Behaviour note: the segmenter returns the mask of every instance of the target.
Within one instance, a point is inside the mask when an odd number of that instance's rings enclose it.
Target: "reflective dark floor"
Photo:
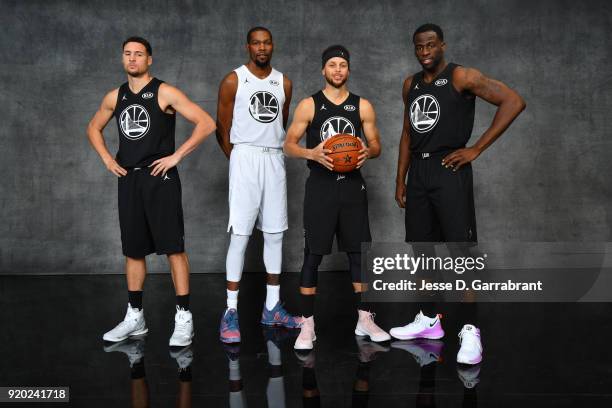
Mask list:
[[[265,294],[264,274],[245,274],[241,288],[239,308],[242,339],[240,346],[224,347],[218,340],[218,322],[225,303],[224,275],[193,275],[191,308],[194,315],[196,336],[193,345],[183,350],[169,350],[168,341],[173,326],[174,296],[169,275],[149,275],[145,286],[144,307],[149,333],[147,337],[113,345],[103,344],[102,334],[124,317],[127,294],[123,276],[0,277],[1,327],[0,386],[70,386],[71,402],[62,406],[97,407],[388,407],[522,407],[609,406],[612,401],[612,362],[609,343],[612,332],[612,304],[479,304],[479,319],[485,352],[483,363],[474,367],[459,367],[454,360],[458,349],[457,334],[463,323],[457,320],[456,304],[440,305],[446,336],[440,341],[421,341],[375,344],[355,338],[353,333],[356,317],[347,273],[321,273],[316,309],[317,341],[314,352],[297,356],[292,349],[295,333],[279,329],[264,330],[258,323]],[[419,308],[413,304],[378,304],[376,321],[385,329],[411,321]],[[283,275],[281,295],[290,311],[297,310],[297,274]],[[15,406],[49,406],[22,403]]]

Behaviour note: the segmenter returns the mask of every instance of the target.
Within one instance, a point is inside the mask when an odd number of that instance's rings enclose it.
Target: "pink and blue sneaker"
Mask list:
[[[268,310],[264,303],[264,305],[262,313],[261,324],[268,326],[281,326],[289,329],[293,329],[300,328],[301,324],[301,318],[294,316],[290,314],[284,309],[282,304],[278,301],[272,310]]]
[[[238,343],[241,341],[237,310],[232,308],[233,309],[227,309],[222,316],[220,324],[220,340],[224,343]]]
[[[441,339],[444,335],[444,331],[442,328],[441,321],[442,315],[438,314],[432,318],[426,316],[420,311],[415,317],[414,321],[405,326],[392,328],[390,331],[390,335],[401,340],[409,340],[418,338],[431,339]]]

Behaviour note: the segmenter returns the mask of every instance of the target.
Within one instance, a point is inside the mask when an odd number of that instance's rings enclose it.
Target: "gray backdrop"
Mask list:
[[[1,1],[0,65],[2,118],[0,122],[1,179],[0,273],[123,273],[116,203],[116,182],[87,142],[85,128],[105,93],[126,80],[120,64],[121,40],[135,34],[149,38],[154,48],[153,74],[182,89],[208,112],[215,116],[218,83],[226,73],[246,61],[245,33],[252,25],[268,25],[276,40],[273,65],[294,80],[293,110],[299,100],[321,89],[320,52],[331,43],[344,43],[352,53],[351,90],[369,99],[377,110],[383,149],[382,157],[367,163],[364,171],[369,187],[371,226],[375,241],[400,241],[403,237],[403,213],[394,202],[397,147],[402,124],[401,86],[406,75],[419,69],[411,48],[411,33],[422,22],[436,22],[445,29],[448,60],[475,67],[517,89],[529,106],[507,133],[474,163],[479,240],[560,241],[610,240],[612,219],[609,113],[612,108],[612,86],[610,37],[612,14],[611,2],[541,1],[243,1],[172,2],[152,1]],[[187,247],[195,273],[223,271],[227,242],[227,163],[213,136],[179,165],[182,177]],[[307,172],[303,162],[288,160],[290,228],[284,243],[284,269],[298,271],[302,260],[302,212],[303,186]],[[494,108],[479,100],[473,140],[485,130],[492,119]],[[249,248],[246,270],[261,270],[261,236],[256,233]],[[192,129],[184,119],[177,120],[177,143],[183,142]],[[325,259],[323,268],[343,268],[346,261],[341,253]],[[116,125],[112,122],[106,130],[107,143],[114,153],[117,145]],[[165,258],[149,257],[151,271],[166,270]]]

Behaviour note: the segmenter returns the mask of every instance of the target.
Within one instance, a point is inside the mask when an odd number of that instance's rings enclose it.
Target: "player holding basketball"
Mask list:
[[[220,83],[217,113],[217,139],[223,151],[230,161],[229,180],[229,217],[228,230],[231,234],[226,263],[227,308],[221,317],[220,340],[226,343],[235,343],[241,341],[238,320],[238,295],[246,248],[254,226],[262,231],[264,240],[263,258],[267,273],[267,293],[260,323],[271,326],[276,325],[292,328],[299,327],[299,320],[285,311],[279,299],[283,233],[288,229],[285,166],[282,148],[292,92],[292,85],[289,79],[270,65],[273,51],[272,33],[265,27],[255,27],[248,31],[246,48],[249,54],[249,62],[229,73]]]
[[[168,256],[177,299],[174,331],[169,342],[171,346],[186,346],[192,342],[193,332],[192,314],[189,310],[189,264],[184,248],[184,230],[180,180],[176,166],[184,157],[195,149],[215,128],[213,119],[178,89],[150,75],[149,69],[152,63],[152,48],[144,38],[130,37],[123,44],[123,65],[128,77],[128,81],[105,96],[100,107],[89,124],[87,131],[90,142],[100,156],[108,170],[118,177],[118,202],[122,247],[123,253],[126,257],[126,272],[129,302],[124,320],[103,336],[104,341],[118,342],[130,337],[147,333],[142,304],[142,294],[146,271],[145,257],[154,252]],[[175,131],[176,111],[195,125],[190,138],[175,151]],[[108,152],[102,132],[114,115],[119,131],[119,149],[115,158]]]
[[[406,242],[454,242],[461,243],[477,241],[471,163],[504,132],[525,107],[523,99],[514,91],[499,81],[488,78],[475,69],[446,62],[444,56],[446,46],[441,28],[433,24],[424,24],[413,33],[415,55],[424,70],[407,78],[403,87],[403,99],[405,106],[404,124],[399,149],[395,198],[399,206],[406,209],[405,214]],[[426,338],[440,338],[444,334],[438,316],[428,317],[420,312],[411,324],[391,329],[391,335],[401,339]],[[479,329],[474,324],[465,324],[459,334],[461,345],[457,358],[458,363],[477,364],[482,360],[482,346]],[[475,97],[479,97],[498,107],[493,122],[473,146],[465,147],[472,133],[475,109]],[[476,319],[476,313],[471,313],[470,319]],[[406,186],[406,176],[409,168],[408,182]]]
[[[296,340],[294,349],[311,350],[315,339],[314,322],[314,305],[317,283],[317,274],[323,255],[331,253],[334,236],[336,234],[339,250],[347,253],[358,311],[356,334],[369,336],[372,341],[386,341],[391,337],[375,324],[371,307],[361,301],[361,293],[367,289],[361,278],[361,243],[371,241],[369,224],[366,185],[359,170],[368,159],[378,157],[381,151],[374,109],[367,100],[349,92],[346,84],[350,71],[350,56],[348,50],[339,44],[326,49],[322,55],[322,73],[326,81],[325,88],[312,96],[302,100],[296,109],[284,146],[285,153],[291,157],[307,159],[310,175],[305,186],[304,215],[305,245],[303,266],[301,271],[300,286],[301,311],[303,319],[300,335]],[[347,173],[334,173],[333,160],[326,154],[331,152],[323,148],[325,140],[337,134],[348,134],[362,138],[362,130],[368,145],[359,152],[357,169]],[[306,131],[306,149],[298,144]]]

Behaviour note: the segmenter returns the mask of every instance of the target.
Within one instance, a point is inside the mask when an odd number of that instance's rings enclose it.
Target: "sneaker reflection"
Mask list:
[[[383,353],[388,352],[391,348],[383,344],[367,340],[363,337],[357,336],[355,338],[358,349],[358,364],[352,391],[352,407],[357,408],[364,408],[368,407],[369,399],[370,373],[371,363],[375,360],[378,353]]]
[[[145,364],[145,336],[133,337],[117,343],[105,343],[104,347],[104,351],[108,353],[115,352],[120,352],[127,356],[130,367],[130,380],[131,407],[136,408],[143,408],[150,407],[150,396],[149,389],[146,377]],[[170,356],[175,359],[178,367],[178,388],[176,404],[176,408],[191,408],[192,404],[192,374],[191,367],[193,359],[193,352],[190,345],[186,347],[173,347],[170,351]]]

